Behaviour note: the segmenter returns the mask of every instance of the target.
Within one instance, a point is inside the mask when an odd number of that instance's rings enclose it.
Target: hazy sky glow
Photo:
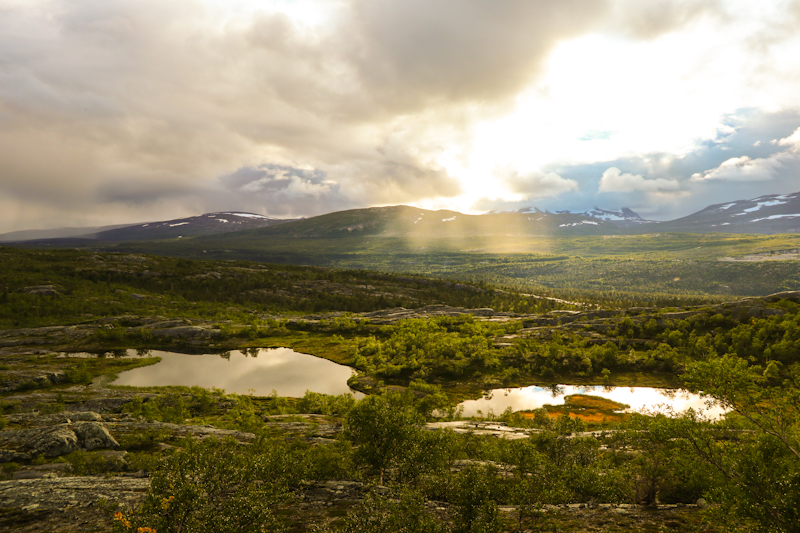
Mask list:
[[[472,0],[61,0],[0,0],[0,232],[18,229],[157,220],[220,210],[246,210],[274,216],[305,216],[354,207],[403,204],[477,212],[535,206],[546,210],[629,207],[656,220],[683,216],[712,203],[800,189],[800,0],[749,1],[527,0],[496,2]]]

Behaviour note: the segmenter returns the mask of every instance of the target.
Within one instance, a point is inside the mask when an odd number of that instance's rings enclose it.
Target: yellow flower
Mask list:
[[[129,528],[131,527],[130,521],[124,517],[126,516],[121,512],[116,512],[114,515],[114,519],[115,521],[119,521],[124,527]]]

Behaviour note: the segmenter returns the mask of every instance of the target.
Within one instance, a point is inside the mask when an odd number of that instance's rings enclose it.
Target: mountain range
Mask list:
[[[264,227],[291,222],[296,219],[278,219],[246,212],[215,212],[192,217],[163,221],[140,223],[129,225],[121,225],[81,228],[62,228],[39,230],[26,230],[0,234],[0,242],[14,242],[69,239],[111,242],[120,242],[169,239],[226,233]]]
[[[608,210],[598,208],[578,213],[563,211],[552,213],[530,208],[511,213],[506,212],[471,215],[445,210],[431,211],[409,206],[376,207],[335,212],[305,219],[278,219],[247,212],[218,212],[174,220],[89,228],[66,228],[19,231],[0,235],[0,242],[22,242],[60,246],[78,246],[93,243],[114,243],[210,236],[226,233],[240,233],[248,238],[305,238],[326,239],[355,236],[374,237],[428,236],[447,237],[538,235],[606,235],[669,232],[700,233],[750,233],[759,234],[800,233],[800,192],[786,195],[767,195],[751,199],[711,205],[691,215],[670,221],[656,221],[646,220],[630,209]]]

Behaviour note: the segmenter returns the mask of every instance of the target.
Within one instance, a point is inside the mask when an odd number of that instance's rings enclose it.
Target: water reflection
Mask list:
[[[264,349],[251,348],[240,351],[233,351],[216,354],[193,355],[152,350],[145,353],[129,350],[125,353],[108,354],[113,357],[159,357],[163,360],[157,364],[121,372],[113,385],[144,386],[159,386],[176,385],[223,389],[227,392],[263,396],[269,395],[274,389],[280,396],[302,397],[306,390],[328,394],[339,394],[353,392],[347,385],[347,380],[353,373],[349,367],[310,355],[296,352],[287,348]],[[88,356],[97,357],[97,354],[69,354],[69,356]],[[364,397],[359,393],[353,393],[358,397]]]
[[[492,413],[499,415],[509,407],[514,411],[537,409],[545,404],[558,405],[564,404],[564,397],[573,394],[587,394],[601,397],[629,405],[628,412],[657,412],[666,413],[670,411],[680,412],[690,408],[701,410],[709,417],[718,418],[726,411],[720,407],[709,404],[708,400],[683,390],[636,387],[620,387],[554,385],[546,387],[534,386],[510,389],[495,389],[487,392],[483,398],[462,402],[464,416],[480,416]]]

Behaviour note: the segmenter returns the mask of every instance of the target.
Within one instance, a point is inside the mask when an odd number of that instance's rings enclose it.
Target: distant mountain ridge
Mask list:
[[[232,242],[239,238],[324,239],[359,236],[366,237],[388,237],[417,236],[430,238],[512,236],[548,236],[639,234],[662,232],[705,233],[754,233],[759,234],[800,233],[800,192],[789,194],[772,194],[751,199],[711,205],[691,215],[674,220],[658,222],[645,219],[629,208],[610,210],[598,208],[579,213],[564,211],[552,213],[532,207],[513,212],[492,212],[481,215],[469,215],[449,210],[431,211],[409,206],[376,207],[335,212],[304,219],[278,219],[256,214],[236,211],[210,213],[188,218],[121,226],[108,226],[100,228],[84,228],[88,232],[81,234],[78,228],[63,228],[56,230],[31,230],[0,235],[0,242],[25,242],[32,245],[85,246],[100,242],[114,243],[196,237],[203,239],[222,234],[231,234],[224,239]]]
[[[457,236],[461,237],[495,235],[574,235],[618,233],[618,229],[610,223],[581,215],[540,213],[498,213],[478,215],[469,215],[447,210],[431,211],[409,206],[391,206],[341,211],[295,221],[278,226],[263,228],[249,232],[263,237],[300,238],[332,238],[356,236],[434,236],[438,237]]]
[[[670,221],[659,222],[655,227],[639,228],[645,231],[701,233],[746,233],[763,234],[800,233],[800,192],[781,195],[777,194],[764,195],[756,198],[711,205],[691,215]]]
[[[594,209],[582,213],[585,215],[600,219],[614,224],[620,227],[628,227],[637,225],[654,223],[654,221],[644,219],[639,214],[628,208],[624,207],[619,210],[606,210],[595,207]]]
[[[234,232],[291,222],[297,219],[278,219],[248,212],[215,212],[191,217],[162,221],[112,226],[81,228],[63,228],[48,230],[32,230],[13,232],[0,235],[0,242],[12,242],[67,239],[118,242],[167,239]]]
[[[641,224],[646,224],[653,223],[656,221],[646,220],[629,208],[625,207],[618,210],[608,210],[595,207],[593,209],[577,213],[569,210],[562,210],[556,211],[556,214],[572,214],[580,216],[589,217],[611,223],[618,227],[624,228]],[[548,211],[543,211],[535,207],[526,207],[515,212],[519,213],[546,214],[552,214]]]

